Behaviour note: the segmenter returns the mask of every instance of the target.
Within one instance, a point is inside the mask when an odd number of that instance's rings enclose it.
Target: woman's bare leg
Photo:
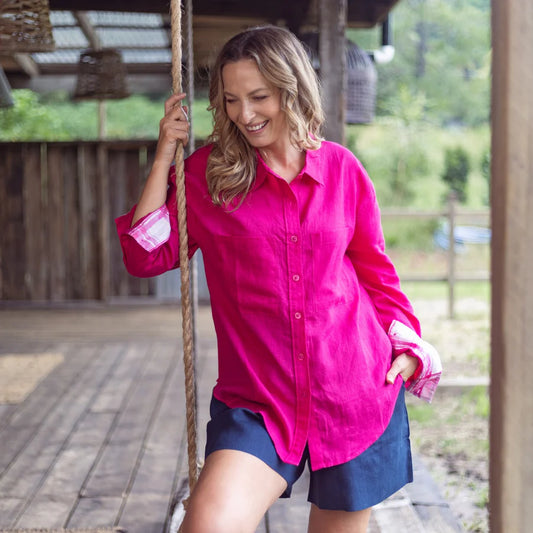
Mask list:
[[[210,454],[206,460],[197,484],[191,496],[182,526],[182,533],[253,533],[267,510],[285,490],[287,484],[284,478],[255,456],[244,452],[233,450],[220,450]]]
[[[309,519],[308,533],[366,533],[371,513],[371,508],[360,511],[351,512],[341,511],[321,510],[316,506],[312,504]]]

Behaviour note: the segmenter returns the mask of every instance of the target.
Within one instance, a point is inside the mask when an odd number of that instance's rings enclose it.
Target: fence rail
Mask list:
[[[490,208],[480,209],[465,209],[460,207],[457,201],[456,195],[452,193],[448,196],[447,209],[421,211],[393,209],[382,209],[382,219],[390,218],[394,219],[409,218],[432,219],[438,218],[446,221],[445,231],[441,233],[441,242],[447,251],[447,272],[443,275],[433,275],[429,274],[407,275],[403,274],[401,277],[403,282],[446,282],[448,286],[448,314],[450,318],[455,318],[455,290],[457,282],[490,281],[490,274],[488,270],[474,275],[461,275],[457,270],[457,245],[470,244],[490,243],[490,216]],[[469,223],[477,222],[480,226],[462,226],[458,224],[458,219],[468,219]]]

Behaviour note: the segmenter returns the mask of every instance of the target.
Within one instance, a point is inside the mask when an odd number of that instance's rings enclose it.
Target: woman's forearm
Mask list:
[[[139,220],[148,214],[158,209],[165,203],[167,195],[167,185],[169,166],[167,163],[159,163],[155,161],[144,187],[135,211],[132,221],[132,226]]]

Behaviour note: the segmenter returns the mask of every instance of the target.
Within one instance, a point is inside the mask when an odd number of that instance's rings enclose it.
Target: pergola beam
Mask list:
[[[24,73],[31,78],[38,76],[40,72],[39,68],[35,61],[31,58],[30,54],[26,53],[14,53],[13,56],[14,60]]]
[[[87,39],[89,43],[90,48],[97,50],[101,49],[102,45],[99,37],[91,23],[89,18],[85,12],[77,11],[73,11],[73,16],[77,21],[83,33]]]

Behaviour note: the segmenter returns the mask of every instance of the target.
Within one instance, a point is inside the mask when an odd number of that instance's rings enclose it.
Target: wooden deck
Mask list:
[[[181,332],[179,307],[169,305],[85,306],[39,309],[24,306],[0,308],[0,360],[10,364],[1,371],[12,381],[4,382],[0,406],[0,530],[42,528],[89,528],[118,526],[130,533],[162,533],[172,497],[186,473],[183,377],[179,339]],[[369,533],[421,532],[442,533],[462,531],[423,465],[417,460],[414,483],[374,509]],[[198,352],[200,445],[202,451],[211,389],[216,378],[216,346],[209,308],[200,308]],[[261,533],[305,533],[307,519],[306,478],[296,484],[291,500],[281,500],[272,507],[257,530]],[[41,362],[47,361],[38,384],[31,381]]]

